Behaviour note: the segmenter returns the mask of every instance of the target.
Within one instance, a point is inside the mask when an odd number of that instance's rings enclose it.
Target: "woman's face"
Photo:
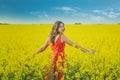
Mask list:
[[[65,29],[64,26],[64,24],[62,23],[60,23],[58,30],[59,33],[63,33]]]

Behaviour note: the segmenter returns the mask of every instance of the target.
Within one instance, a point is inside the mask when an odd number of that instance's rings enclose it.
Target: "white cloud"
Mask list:
[[[117,12],[112,8],[108,10],[97,10],[99,9],[92,10],[86,11],[78,7],[69,7],[65,6],[67,7],[63,6],[65,7],[56,7],[54,8],[56,12],[55,13],[54,11],[54,15],[47,14],[49,13],[45,11],[32,11],[28,13],[32,15],[30,16],[34,16],[34,18],[30,19],[25,18],[27,19],[22,18],[24,19],[20,18],[22,19],[18,18],[2,18],[1,16],[0,21],[1,22],[16,23],[54,23],[54,21],[59,20],[61,20],[66,23],[71,23],[75,24],[73,23],[79,22],[85,24],[83,23],[88,24],[99,23],[103,24],[101,23],[120,23],[119,20],[120,22],[120,11]],[[57,13],[58,11],[56,10],[60,10],[62,11],[62,15],[60,14],[61,15],[57,15]],[[92,13],[90,12],[92,11]],[[55,14],[56,13],[56,16]],[[94,13],[96,14],[93,14]]]
[[[49,16],[44,10],[43,12],[37,11],[31,11],[30,14],[38,17],[49,17]]]
[[[82,23],[90,24],[93,23],[91,24],[96,23],[110,23],[106,21],[108,21],[108,19],[102,16],[100,16],[94,15],[90,13],[86,13],[80,12],[76,14],[75,13],[73,17],[77,19],[73,19],[76,21]]]
[[[72,23],[78,22],[83,23],[105,23],[109,24],[110,22],[110,24],[115,23],[119,23],[120,19],[120,18],[117,17],[120,17],[120,13],[113,12],[113,9],[112,9],[108,11],[103,10],[99,10],[95,9],[97,10],[91,10],[95,13],[97,13],[97,15],[92,13],[90,13],[90,11],[85,12],[84,10],[78,9],[80,10],[74,9],[77,11],[74,11],[66,13],[67,15],[68,13],[68,17],[67,17],[69,21],[72,20],[73,20]]]
[[[44,10],[43,15],[45,17],[49,17],[49,16]]]
[[[109,12],[108,16],[112,18],[116,18],[120,17],[120,13],[117,13],[112,11],[110,12]]]
[[[65,11],[75,11],[75,9],[71,7],[63,6],[61,7],[57,7],[54,9]]]
[[[110,8],[110,9],[106,11],[104,10],[92,10],[92,12],[104,15],[110,18],[116,18],[120,17],[120,12],[115,12],[113,8]]]
[[[93,12],[98,13],[102,12],[99,10],[93,10]]]
[[[89,19],[92,21],[98,23],[105,23],[106,22],[106,18],[105,18],[101,16],[93,16]]]
[[[105,15],[107,15],[107,12],[106,12],[102,10],[93,10],[93,12]]]
[[[0,22],[2,23],[15,24],[19,23],[17,24],[22,23],[27,23],[27,21],[26,20],[22,20],[17,18],[5,17],[6,16],[2,17],[4,16],[0,16]]]
[[[38,11],[31,11],[30,14],[35,15],[37,15],[41,13]]]
[[[64,12],[63,15],[67,18],[65,19],[61,18],[66,22],[73,23],[77,22],[84,23],[93,23],[91,24],[96,23],[102,23],[100,24],[105,23],[109,24],[110,22],[110,24],[115,23],[119,23],[120,19],[120,18],[117,17],[120,17],[120,14],[115,12],[113,8],[110,8],[102,10],[97,9],[93,10],[92,9],[92,13],[91,13],[91,10],[89,10],[87,11],[82,9],[78,7],[69,7],[65,6],[67,7],[59,7],[53,8],[59,10],[60,10]],[[93,14],[93,13],[97,13],[95,14]]]

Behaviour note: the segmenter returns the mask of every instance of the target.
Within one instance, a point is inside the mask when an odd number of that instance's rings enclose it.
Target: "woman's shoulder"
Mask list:
[[[64,42],[66,37],[64,34],[61,34],[61,42]]]
[[[65,38],[66,36],[63,34],[61,34],[61,38]]]
[[[68,37],[67,37],[63,34],[61,37],[61,39],[63,42],[70,41]]]

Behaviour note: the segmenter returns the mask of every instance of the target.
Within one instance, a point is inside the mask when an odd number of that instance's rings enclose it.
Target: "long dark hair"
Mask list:
[[[61,23],[64,25],[65,24],[61,21],[56,21],[53,26],[50,34],[50,41],[54,46],[55,37],[59,34],[58,30],[60,26],[60,22]]]

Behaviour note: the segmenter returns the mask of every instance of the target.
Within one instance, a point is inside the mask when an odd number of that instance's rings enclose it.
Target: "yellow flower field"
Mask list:
[[[67,56],[67,60],[65,64],[65,68],[61,70],[65,71],[64,72],[64,75],[63,80],[120,80],[120,25],[118,24],[83,24],[79,25],[71,24],[65,24],[65,30],[64,34],[70,39],[74,42],[79,44],[85,48],[88,49],[95,49],[96,51],[95,55],[91,55],[90,53],[85,53],[73,47],[66,45],[65,52]],[[49,34],[51,30],[52,26],[52,24],[37,24],[25,25],[27,24],[22,25],[18,24],[19,25],[16,24],[12,25],[0,25],[0,80],[43,80],[44,76],[44,68],[48,63],[48,57],[51,52],[50,46],[43,52],[38,55],[37,55],[29,61],[26,61],[26,57],[31,54],[35,52],[37,50],[43,45]]]

